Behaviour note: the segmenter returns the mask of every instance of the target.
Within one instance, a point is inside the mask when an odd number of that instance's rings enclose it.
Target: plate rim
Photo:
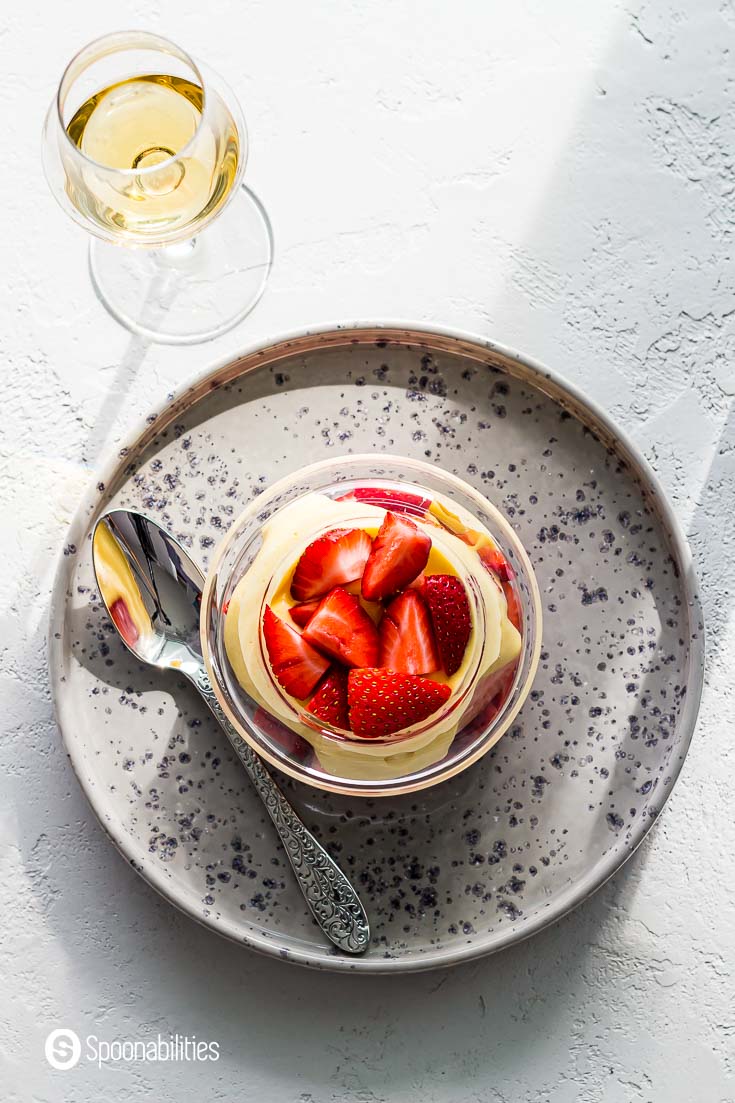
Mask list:
[[[315,969],[344,973],[403,973],[429,971],[490,955],[528,938],[561,919],[603,886],[625,863],[645,839],[667,803],[683,769],[697,723],[704,682],[705,630],[691,548],[656,472],[630,436],[615,423],[608,413],[579,387],[542,362],[490,338],[461,329],[417,321],[392,319],[317,323],[286,332],[274,338],[262,337],[211,361],[180,384],[157,409],[136,420],[117,446],[112,446],[92,474],[68,526],[57,558],[49,608],[48,649],[49,678],[55,717],[68,758],[94,814],[123,858],[169,903],[211,931],[265,955]],[[539,385],[545,380],[559,396],[566,395],[605,429],[615,449],[627,454],[657,505],[680,565],[689,621],[696,620],[701,627],[695,636],[689,633],[689,666],[686,698],[680,719],[680,751],[670,770],[670,783],[654,817],[648,817],[642,830],[623,855],[614,849],[595,869],[596,875],[578,879],[557,896],[555,905],[531,921],[511,924],[490,946],[477,942],[430,952],[410,960],[382,957],[347,958],[334,954],[325,943],[322,951],[279,945],[277,937],[240,931],[232,922],[203,915],[185,901],[173,897],[167,876],[154,863],[143,862],[126,846],[127,836],[118,818],[106,814],[94,785],[85,777],[81,752],[77,750],[73,733],[75,721],[62,688],[65,659],[63,626],[68,584],[76,554],[67,551],[87,537],[90,517],[99,506],[115,478],[123,474],[129,452],[157,435],[162,424],[171,422],[187,397],[213,381],[219,372],[244,360],[307,338],[352,332],[389,331],[439,337],[472,346],[528,369]],[[256,361],[241,374],[248,374],[260,366]]]

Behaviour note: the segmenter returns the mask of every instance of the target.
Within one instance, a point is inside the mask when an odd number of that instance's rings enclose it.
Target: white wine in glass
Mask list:
[[[90,266],[97,293],[111,312],[133,331],[152,339],[177,343],[205,340],[226,331],[252,309],[263,291],[273,255],[270,224],[257,198],[241,184],[247,156],[247,133],[235,96],[221,80],[167,40],[141,31],[108,35],[84,48],[67,67],[45,123],[44,162],[51,187],[64,208],[99,239],[91,245]]]

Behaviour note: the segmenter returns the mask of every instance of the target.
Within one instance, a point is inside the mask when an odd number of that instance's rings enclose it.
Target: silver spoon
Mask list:
[[[355,955],[367,950],[370,934],[367,916],[355,889],[315,837],[309,832],[271,778],[259,757],[236,731],[223,712],[210,683],[202,658],[199,635],[200,606],[204,577],[183,548],[166,530],[144,515],[129,510],[112,510],[98,520],[93,534],[93,562],[100,593],[109,614],[125,644],[137,659],[163,670],[173,670],[187,677],[200,693],[220,723],[272,819],[309,908],[324,933],[339,949]]]

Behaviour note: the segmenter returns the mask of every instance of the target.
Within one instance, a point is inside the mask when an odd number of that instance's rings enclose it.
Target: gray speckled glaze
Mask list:
[[[494,345],[446,334],[364,329],[297,339],[220,366],[174,400],[119,457],[76,517],[59,571],[51,624],[51,672],[62,730],[76,771],[103,824],[134,867],[175,904],[214,929],[257,949],[317,967],[355,971],[429,968],[498,949],[539,929],[582,900],[622,864],[652,825],[680,770],[694,726],[702,678],[702,627],[688,552],[653,477],[603,417],[547,372]],[[513,728],[490,754],[463,774],[430,790],[397,799],[357,800],[321,793],[280,777],[284,790],[309,827],[324,841],[361,892],[371,920],[373,945],[363,960],[344,959],[325,945],[294,886],[268,818],[213,719],[184,680],[160,678],[135,663],[108,623],[93,582],[88,531],[98,511],[111,504],[143,509],[171,528],[205,568],[215,545],[244,504],[276,478],[306,463],[337,454],[381,450],[425,458],[466,479],[506,512],[531,556],[539,579],[545,618],[543,655],[532,693]]]

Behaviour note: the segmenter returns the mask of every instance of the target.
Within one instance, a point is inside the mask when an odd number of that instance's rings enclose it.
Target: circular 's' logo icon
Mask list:
[[[68,1070],[76,1066],[80,1059],[81,1053],[81,1042],[75,1031],[65,1028],[58,1028],[50,1032],[46,1039],[44,1049],[46,1060],[53,1068],[62,1071]]]

